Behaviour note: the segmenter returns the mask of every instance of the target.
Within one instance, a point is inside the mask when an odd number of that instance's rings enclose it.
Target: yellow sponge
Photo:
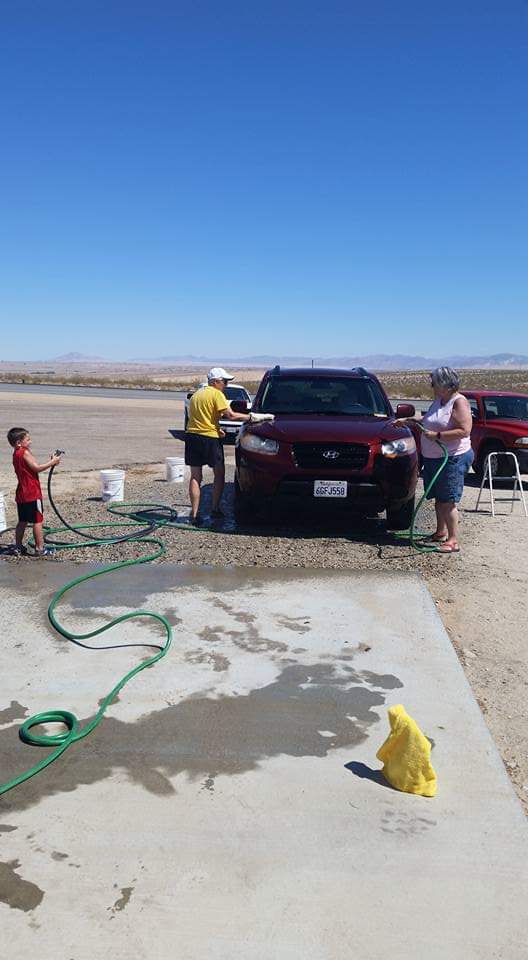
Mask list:
[[[436,773],[430,762],[431,744],[421,731],[417,724],[406,712],[402,705],[395,705],[388,710],[391,732],[377,753],[377,758],[383,762],[383,775],[392,786],[401,791],[431,797],[435,797],[437,785]]]

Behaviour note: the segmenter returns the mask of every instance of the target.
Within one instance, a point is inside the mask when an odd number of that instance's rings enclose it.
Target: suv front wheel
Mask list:
[[[237,477],[235,473],[234,482],[234,507],[236,520],[242,523],[249,523],[260,525],[267,523],[270,519],[271,511],[270,505],[267,501],[254,497],[243,492],[240,487]]]
[[[386,521],[387,529],[399,531],[409,529],[411,525],[414,509],[414,497],[398,507],[388,504],[386,512]]]

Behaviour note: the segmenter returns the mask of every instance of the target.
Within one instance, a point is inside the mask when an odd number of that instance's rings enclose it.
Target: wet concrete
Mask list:
[[[39,906],[44,896],[44,892],[35,884],[26,880],[19,874],[18,869],[21,865],[17,859],[6,863],[0,861],[0,901],[12,909],[27,912],[34,910]]]
[[[46,796],[73,791],[80,785],[92,784],[110,777],[116,766],[125,771],[129,779],[153,794],[164,795],[174,792],[172,779],[182,773],[192,780],[200,779],[215,771],[215,776],[232,776],[256,769],[260,763],[274,756],[307,757],[324,757],[337,748],[352,747],[366,739],[368,727],[379,720],[374,708],[385,704],[385,691],[403,686],[394,676],[359,673],[347,665],[341,675],[333,665],[322,664],[311,666],[296,665],[284,667],[276,681],[243,695],[192,698],[149,714],[130,724],[111,718],[106,720],[97,736],[71,748],[66,761],[58,767],[50,767],[24,787],[4,797],[5,808],[10,812],[33,806]],[[0,768],[17,776],[28,764],[27,748],[17,740],[15,728],[0,732]],[[331,735],[322,735],[320,731],[329,731]]]
[[[337,572],[201,569],[168,566],[134,569],[79,588],[60,605],[60,620],[90,627],[137,606],[169,614],[175,624],[174,644],[167,657],[123,687],[100,727],[35,778],[0,799],[0,920],[14,960],[36,950],[42,958],[142,960],[154,952],[159,960],[340,960],[351,955],[371,960],[495,960],[522,960],[526,936],[524,900],[528,858],[525,824],[510,785],[426,589],[417,576],[357,576]],[[0,584],[5,640],[4,724],[0,732],[0,769],[11,777],[46,754],[22,745],[17,729],[28,713],[62,706],[88,719],[114,681],[149,652],[141,648],[93,652],[73,647],[65,658],[46,625],[45,606],[53,590],[79,571],[79,564],[43,564],[32,590],[22,582],[14,564],[0,568]],[[401,701],[435,744],[433,759],[440,780],[435,800],[399,794],[384,781],[375,754],[388,732],[386,708]],[[111,633],[116,643],[152,641],[154,631],[147,623],[127,622]]]
[[[11,721],[24,718],[28,716],[28,708],[23,706],[16,701],[11,701],[10,705],[4,709],[0,709],[0,725],[12,722]]]

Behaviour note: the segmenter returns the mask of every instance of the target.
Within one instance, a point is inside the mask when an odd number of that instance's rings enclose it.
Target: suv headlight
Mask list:
[[[265,438],[253,433],[246,433],[240,438],[239,445],[246,451],[262,454],[271,455],[277,454],[279,447],[278,442],[274,440]]]
[[[528,437],[518,437],[520,438],[516,439],[514,445],[517,446],[524,446],[528,447]]]
[[[413,437],[406,437],[404,438],[382,444],[381,451],[384,456],[390,458],[395,458],[401,456],[410,455],[416,451],[416,444]]]

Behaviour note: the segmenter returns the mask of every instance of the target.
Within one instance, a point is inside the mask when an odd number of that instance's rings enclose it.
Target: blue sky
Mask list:
[[[2,358],[44,358],[72,350],[118,359],[180,353],[235,355],[263,354],[452,353],[528,352],[527,231],[528,110],[527,103],[528,4],[523,0],[428,3],[366,0],[205,2],[95,0],[18,2],[0,5],[1,152],[0,307]]]

